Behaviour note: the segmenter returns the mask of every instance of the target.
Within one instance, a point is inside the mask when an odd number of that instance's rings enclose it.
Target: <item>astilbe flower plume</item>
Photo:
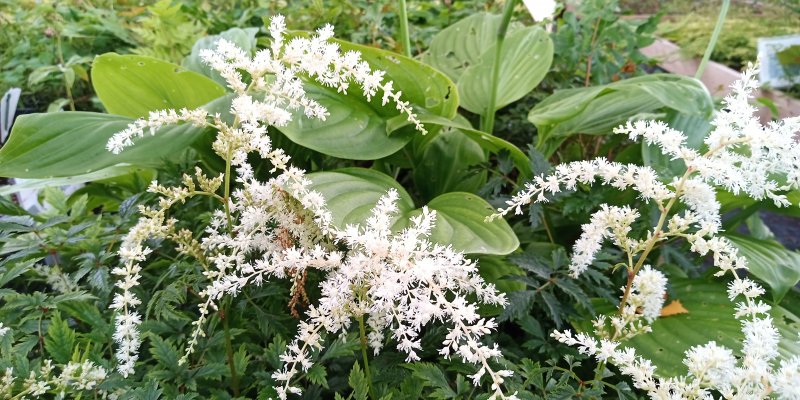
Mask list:
[[[627,255],[629,276],[617,315],[599,317],[594,323],[596,338],[585,333],[553,332],[552,336],[561,342],[577,347],[580,352],[614,364],[653,399],[712,399],[714,390],[729,399],[758,399],[773,396],[782,399],[798,399],[800,354],[777,362],[780,337],[769,313],[770,306],[757,299],[765,290],[755,282],[739,276],[736,271],[747,268],[747,263],[728,240],[717,235],[721,229],[720,205],[716,198],[716,188],[744,194],[758,200],[768,199],[778,206],[790,205],[783,191],[800,188],[800,149],[795,136],[800,130],[800,117],[792,117],[763,126],[754,115],[755,108],[748,103],[758,83],[754,79],[757,69],[751,66],[732,87],[732,93],[725,98],[722,111],[718,112],[712,122],[714,128],[705,139],[706,153],[686,146],[686,136],[660,121],[630,122],[615,129],[615,133],[659,147],[664,154],[687,165],[684,175],[665,184],[654,170],[648,167],[620,164],[601,158],[558,165],[553,174],[536,178],[510,200],[507,208],[498,209],[498,217],[532,202],[546,202],[549,195],[576,188],[577,184],[592,185],[598,177],[602,183],[621,190],[631,188],[645,201],[654,202],[662,213],[658,223],[644,238],[630,238],[631,225],[640,215],[629,208],[604,205],[583,228],[583,232],[574,247],[571,269],[575,276],[587,269],[607,238]],[[657,244],[671,238],[683,238],[690,244],[691,250],[702,256],[710,254],[721,278],[729,272],[733,279],[727,288],[730,301],[737,301],[735,318],[741,321],[744,339],[741,353],[736,358],[733,351],[713,342],[690,348],[684,361],[690,373],[685,377],[665,378],[657,377],[653,363],[639,356],[630,348],[621,348],[620,341],[649,331],[648,324],[659,315],[667,282],[665,276],[644,263],[648,254]],[[678,201],[685,205],[684,211],[672,212]]]
[[[306,94],[300,76],[344,92],[355,82],[369,99],[382,91],[384,104],[390,101],[424,134],[424,129],[408,102],[402,101],[391,82],[383,82],[383,71],[372,71],[356,52],[341,53],[337,44],[329,41],[333,30],[328,25],[309,38],[285,39],[283,17],[274,17],[270,25],[272,45],[251,57],[232,44],[221,39],[214,50],[203,51],[200,57],[224,78],[235,95],[230,108],[234,121],[201,110],[161,111],[135,122],[109,140],[108,149],[118,153],[149,129],[153,134],[159,127],[180,122],[213,127],[218,133],[212,147],[235,171],[236,189],[228,193],[231,175],[207,177],[198,169],[194,176],[184,175],[183,187],[165,187],[154,182],[148,190],[161,196],[157,207],[141,206],[142,217],[124,239],[119,253],[123,263],[112,272],[119,277],[112,307],[119,311],[116,328],[118,370],[125,376],[133,372],[141,340],[137,329],[142,320],[136,309],[141,302],[131,290],[139,284],[141,265],[152,250],[146,246],[147,239],[164,238],[176,242],[178,252],[195,258],[204,268],[209,283],[200,294],[204,299],[182,362],[186,362],[204,334],[205,323],[225,295],[235,296],[246,288],[267,284],[274,279],[290,279],[294,301],[305,294],[302,287],[309,270],[323,274],[319,302],[309,305],[304,319],[299,322],[297,335],[280,358],[285,365],[273,374],[280,399],[302,391],[295,383],[298,373],[312,367],[311,353],[324,348],[324,335],[345,333],[355,320],[369,329],[368,344],[377,355],[390,338],[409,363],[419,359],[421,328],[436,321],[450,327],[438,353],[445,357],[457,356],[479,368],[472,378],[476,386],[488,375],[494,398],[507,398],[500,388],[510,371],[494,369],[489,362],[502,354],[497,347],[481,344],[481,338],[497,327],[494,320],[480,317],[469,296],[482,304],[504,305],[507,300],[477,274],[476,264],[452,248],[427,241],[435,221],[435,212],[425,209],[400,232],[390,230],[396,220],[398,193],[392,189],[380,199],[366,223],[337,229],[321,195],[310,188],[304,171],[291,166],[287,154],[272,145],[266,127],[286,125],[300,109],[307,117],[324,119],[328,111]],[[211,196],[223,206],[215,211],[200,240],[189,231],[177,229],[177,221],[169,217],[169,209],[196,195]],[[254,152],[273,166],[272,177],[264,182],[256,178],[247,157]]]

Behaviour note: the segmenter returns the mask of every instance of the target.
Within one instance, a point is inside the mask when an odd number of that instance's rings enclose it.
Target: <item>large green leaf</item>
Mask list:
[[[688,372],[682,361],[686,351],[692,347],[714,341],[719,345],[731,348],[735,354],[741,351],[742,334],[740,321],[734,318],[735,306],[728,298],[725,283],[719,280],[710,282],[705,281],[673,278],[670,280],[671,292],[666,304],[677,299],[688,312],[658,318],[652,325],[652,332],[639,335],[623,344],[634,347],[640,355],[653,361],[660,376],[671,376],[684,375]],[[797,317],[782,307],[775,305],[771,313],[776,327],[783,336],[778,348],[782,358],[800,354],[800,344],[796,339],[799,326]],[[616,309],[605,301],[592,301],[599,312],[611,313]],[[575,323],[584,331],[592,329],[589,319]]]
[[[490,153],[497,154],[503,151],[507,151],[516,168],[519,170],[523,178],[530,178],[533,174],[529,158],[515,145],[491,134],[474,129],[465,118],[458,116],[453,119],[449,119],[434,115],[426,114],[422,114],[419,119],[427,126],[438,126],[455,128],[470,138],[482,148]],[[389,123],[387,129],[391,132],[400,127],[408,125],[406,119],[394,118]],[[419,145],[415,147],[415,152],[419,152],[423,151],[425,146],[436,137],[427,134],[423,139],[418,141]]]
[[[204,131],[189,125],[173,126],[160,129],[154,136],[146,136],[138,140],[136,145],[116,155],[106,150],[106,143],[112,135],[126,128],[132,120],[123,116],[83,112],[66,112],[62,113],[33,114],[20,116],[13,127],[9,140],[0,151],[0,176],[24,178],[47,178],[73,176],[86,174],[119,164],[129,164],[139,166],[158,166],[164,158],[172,157],[186,148]]]
[[[709,93],[701,83],[694,79],[675,75],[655,74],[620,81],[602,86],[562,90],[555,93],[534,107],[530,112],[528,118],[538,128],[538,139],[537,148],[547,156],[551,155],[565,139],[571,135],[579,133],[598,135],[611,134],[614,127],[640,114],[652,112],[664,108],[691,115],[710,116],[713,106]]]
[[[704,145],[704,140],[711,128],[709,120],[700,115],[695,115],[678,113],[673,111],[664,120],[670,127],[687,135],[686,145],[691,148],[698,150]],[[642,158],[644,165],[649,166],[658,172],[660,176],[667,178],[683,175],[686,169],[685,163],[681,160],[676,159],[672,159],[672,156],[664,154],[660,147],[653,145],[648,145],[642,142]]]
[[[399,211],[395,219],[414,209],[414,203],[410,196],[400,184],[390,177],[375,170],[360,168],[345,168],[334,171],[310,173],[306,176],[312,181],[311,188],[322,194],[326,201],[326,205],[333,215],[333,225],[342,228],[350,224],[361,224],[368,218],[380,198],[385,195],[390,188],[395,188],[400,196],[397,205]]]
[[[470,170],[469,168],[488,161],[485,152],[475,141],[458,130],[450,129],[445,129],[424,147],[413,170],[414,183],[423,198],[431,199],[443,193],[457,191],[474,192],[481,188],[486,182],[486,172]]]
[[[232,28],[220,33],[216,35],[211,35],[198,39],[193,46],[190,55],[183,60],[182,65],[190,70],[197,72],[212,79],[223,87],[227,87],[227,82],[221,77],[219,73],[203,62],[199,54],[202,50],[216,48],[216,44],[221,38],[233,43],[250,55],[252,56],[257,49],[256,42],[256,36],[259,28],[251,27],[249,28]]]
[[[455,249],[469,253],[496,254],[507,254],[516,249],[519,243],[513,231],[504,219],[496,219],[491,222],[485,222],[485,218],[493,213],[494,209],[484,200],[477,196],[468,193],[452,192],[437,197],[428,204],[429,208],[437,211],[436,224],[431,234],[431,240],[441,244],[452,244]],[[312,181],[311,188],[320,192],[333,216],[334,225],[341,228],[348,224],[359,224],[364,222],[370,215],[378,200],[391,188],[397,189],[400,195],[398,206],[399,211],[395,217],[394,230],[399,230],[407,226],[409,217],[421,213],[421,209],[414,209],[414,204],[410,197],[398,183],[390,177],[377,171],[358,168],[347,168],[335,171],[311,173],[307,177]]]
[[[729,233],[724,235],[728,239],[738,248],[740,256],[744,257],[747,261],[749,273],[767,283],[772,290],[773,301],[780,302],[787,292],[800,281],[800,253],[789,250],[777,242],[769,240],[761,240],[751,237]]]
[[[107,53],[96,58],[93,64],[91,75],[94,88],[101,101],[109,113],[135,118],[147,116],[151,111],[175,108],[197,108],[226,93],[224,88],[209,78],[174,64],[149,57],[132,55],[120,55],[113,53]]]
[[[117,165],[105,168],[86,174],[57,178],[41,179],[31,179],[11,185],[0,187],[0,196],[8,195],[22,190],[39,189],[48,187],[52,187],[81,184],[87,182],[101,180],[126,175],[144,170],[142,168],[129,165]]]
[[[463,19],[449,26],[437,34],[432,40],[428,50],[422,57],[423,61],[435,67],[449,76],[453,81],[458,81],[466,69],[477,63],[486,50],[494,46],[497,40],[497,33],[503,16],[484,12],[480,12]],[[509,35],[521,27],[521,24],[511,23],[508,28]]]
[[[525,96],[539,84],[549,70],[553,59],[553,44],[548,34],[539,27],[528,27],[509,34],[505,40],[501,49],[499,77],[496,88],[493,88],[493,68],[496,51],[496,45],[491,47],[482,55],[477,63],[468,67],[458,81],[458,88],[461,99],[461,106],[471,112],[478,114],[484,114],[495,111]],[[487,110],[492,89],[496,90],[496,98],[494,110]]]
[[[423,55],[423,60],[444,72],[457,83],[462,107],[474,113],[485,115],[493,88],[492,71],[496,54],[497,34],[502,16],[485,13],[477,13],[450,26],[436,35],[432,41],[429,50]],[[539,84],[549,70],[553,57],[553,44],[548,34],[539,27],[523,27],[519,24],[511,24],[501,50],[499,79],[496,91],[497,95],[495,106],[496,110],[519,99],[528,93]]]
[[[511,253],[519,247],[519,242],[515,234],[505,220],[499,217],[487,223],[486,218],[495,213],[494,208],[483,199],[473,194],[460,192],[452,192],[438,196],[427,204],[429,208],[437,211],[436,225],[431,234],[431,240],[441,244],[451,244],[455,249],[468,253],[493,254],[501,255]]]
[[[307,83],[305,88],[309,96],[324,106],[329,114],[324,121],[319,119],[309,118],[301,112],[295,112],[292,121],[286,126],[278,128],[290,140],[300,145],[330,156],[355,160],[369,160],[381,158],[393,154],[402,148],[411,140],[413,133],[404,132],[389,136],[386,132],[386,119],[373,105],[352,95],[343,95],[332,89],[313,84]]]
[[[394,118],[404,118],[392,104],[381,105],[382,92],[370,101],[365,98],[359,88],[353,85],[345,95],[334,90],[308,81],[305,86],[309,96],[327,108],[329,114],[325,121],[308,119],[301,111],[296,112],[292,122],[288,126],[279,128],[293,142],[325,154],[346,159],[365,160],[382,158],[397,152],[418,133],[410,126],[405,126],[389,135],[388,122]],[[394,88],[402,91],[402,100],[409,102],[415,110],[449,119],[455,116],[459,101],[455,85],[446,75],[429,66],[396,53],[337,40],[342,51],[358,51],[374,70],[385,70],[385,80],[394,82]]]

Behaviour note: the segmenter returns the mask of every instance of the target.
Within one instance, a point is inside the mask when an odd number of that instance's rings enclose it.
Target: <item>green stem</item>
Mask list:
[[[231,234],[233,229],[229,205],[230,191],[231,162],[232,156],[232,152],[230,148],[229,148],[226,155],[226,162],[224,180],[224,197],[223,197],[225,213],[226,214],[227,226],[228,233]]]
[[[370,398],[374,399],[378,398],[375,395],[372,383],[371,371],[370,369],[367,350],[368,346],[365,326],[363,314],[358,317],[361,349],[362,351],[362,356],[366,378],[368,383],[368,387]]]
[[[223,313],[222,318],[224,331],[227,361],[229,366],[231,377],[231,386],[235,397],[239,397],[239,385],[237,373],[234,360],[234,356],[229,325],[229,304],[227,304],[223,309]]]
[[[410,41],[409,29],[407,11],[406,0],[399,0],[399,9],[398,11],[399,15],[400,41],[403,48],[404,55],[410,58],[412,55]]]
[[[60,69],[65,67],[65,61],[64,61],[60,34],[56,34],[56,51],[59,64]],[[65,73],[64,75],[64,84],[66,93],[71,111],[76,111],[74,98],[72,92],[71,87],[67,81]]]
[[[730,0],[723,0],[721,9],[711,37],[695,76],[696,79],[700,79],[702,76],[712,53],[715,47],[730,5]]]
[[[492,82],[489,101],[487,108],[481,116],[481,130],[488,133],[492,133],[494,128],[495,109],[500,70],[501,55],[503,43],[506,35],[514,7],[518,0],[507,0],[500,25],[498,29],[496,46],[492,69]]]

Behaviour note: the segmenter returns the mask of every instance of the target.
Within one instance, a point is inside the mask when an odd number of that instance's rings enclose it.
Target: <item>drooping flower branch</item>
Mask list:
[[[800,381],[800,355],[777,363],[779,335],[769,314],[770,306],[757,299],[765,291],[756,283],[735,273],[740,269],[746,269],[747,263],[728,240],[717,235],[721,229],[720,205],[716,198],[715,188],[719,187],[734,193],[743,193],[758,200],[770,199],[778,206],[788,206],[789,202],[782,191],[800,188],[800,149],[795,138],[800,129],[800,117],[789,118],[763,126],[754,115],[755,108],[748,103],[757,84],[754,78],[757,70],[751,66],[734,86],[723,107],[712,122],[714,128],[705,139],[706,153],[701,153],[685,144],[686,136],[661,122],[653,121],[630,122],[616,129],[615,133],[659,147],[663,153],[683,162],[686,167],[684,175],[665,185],[656,172],[648,167],[615,163],[602,158],[559,165],[552,175],[537,177],[508,202],[508,207],[498,211],[497,217],[513,210],[520,214],[523,205],[548,201],[548,196],[566,189],[575,189],[577,184],[593,184],[598,177],[603,184],[620,189],[632,188],[646,201],[655,203],[661,212],[657,223],[644,238],[630,238],[631,226],[639,214],[627,208],[604,205],[594,215],[575,244],[571,267],[573,274],[578,275],[588,268],[605,240],[609,239],[627,255],[628,283],[623,289],[618,313],[612,317],[600,316],[593,324],[599,339],[585,333],[553,332],[553,337],[604,363],[608,361],[619,367],[622,373],[631,376],[636,387],[647,391],[652,398],[711,399],[711,391],[717,391],[726,398],[749,399],[763,398],[775,394],[782,399],[798,398],[800,391],[797,385],[786,385],[791,380]],[[684,359],[690,375],[679,378],[659,378],[651,361],[638,357],[631,348],[620,349],[620,341],[650,330],[649,325],[660,311],[667,282],[665,276],[645,263],[649,254],[660,242],[677,237],[685,239],[693,251],[702,256],[711,253],[719,277],[729,272],[733,279],[728,288],[729,299],[737,300],[735,317],[741,321],[744,340],[741,359],[734,358],[732,351],[713,342],[691,348]],[[675,212],[677,202],[685,204],[683,211]]]

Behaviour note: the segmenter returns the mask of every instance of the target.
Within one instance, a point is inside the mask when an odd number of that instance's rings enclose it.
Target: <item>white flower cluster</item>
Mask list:
[[[219,73],[237,96],[233,101],[231,113],[241,118],[241,124],[261,136],[266,136],[266,126],[257,128],[259,121],[274,126],[284,126],[291,120],[293,110],[302,110],[307,117],[324,120],[328,114],[324,106],[307,96],[301,77],[306,77],[345,94],[353,82],[362,88],[364,96],[370,101],[380,90],[383,106],[391,101],[421,133],[427,132],[408,102],[401,99],[402,92],[394,90],[392,81],[384,82],[385,71],[373,70],[357,51],[342,52],[339,45],[331,40],[333,36],[333,26],[327,25],[310,38],[296,37],[286,41],[286,29],[283,15],[271,18],[270,33],[273,39],[270,48],[259,50],[252,58],[235,44],[224,39],[217,41],[215,49],[205,49],[200,52],[201,59]],[[190,123],[196,126],[215,126],[208,121],[209,113],[203,109],[183,110],[164,110],[151,112],[147,119],[138,119],[124,130],[112,136],[106,146],[109,151],[118,154],[126,147],[133,146],[133,138],[142,137],[147,132],[152,135],[161,127],[183,123]]]
[[[555,332],[551,336],[564,343],[578,347],[580,352],[614,364],[625,374],[631,376],[636,387],[647,391],[652,399],[712,399],[714,390],[729,399],[759,399],[774,395],[781,399],[800,399],[800,355],[795,355],[777,365],[779,334],[769,313],[770,306],[757,299],[764,291],[757,283],[736,274],[736,269],[746,269],[746,261],[729,241],[716,235],[721,228],[720,205],[716,198],[715,186],[736,193],[744,193],[756,199],[769,199],[779,206],[789,205],[788,199],[779,192],[800,187],[800,147],[794,137],[800,130],[800,117],[789,118],[763,127],[753,115],[754,109],[748,101],[757,85],[753,77],[757,71],[752,68],[746,71],[712,122],[714,129],[704,141],[709,150],[703,154],[685,145],[686,136],[661,122],[649,121],[628,123],[614,131],[659,147],[663,153],[686,163],[686,173],[668,186],[661,183],[656,173],[647,167],[616,164],[603,159],[576,162],[557,166],[554,175],[538,177],[508,202],[509,208],[497,210],[502,215],[514,208],[519,214],[523,205],[547,200],[546,195],[560,192],[562,188],[575,189],[576,183],[591,184],[599,176],[605,184],[619,189],[632,188],[640,193],[642,199],[655,202],[661,211],[660,220],[644,239],[629,239],[630,226],[639,215],[628,209],[603,205],[583,228],[583,233],[575,245],[572,267],[573,274],[579,274],[589,266],[605,240],[610,239],[627,254],[629,277],[618,315],[610,318],[613,331],[606,330],[606,317],[601,317],[594,323],[601,340],[583,333]],[[649,330],[644,321],[651,322],[660,315],[666,284],[664,275],[643,264],[650,251],[661,241],[676,237],[684,238],[699,255],[711,254],[721,276],[730,271],[733,279],[728,288],[730,300],[744,298],[736,304],[735,317],[741,321],[744,340],[741,355],[737,358],[732,351],[713,342],[691,348],[684,359],[690,373],[687,377],[665,379],[655,376],[652,363],[635,355],[631,348],[621,349],[619,341]],[[669,215],[678,200],[686,206],[687,210]]]
[[[19,386],[12,368],[7,368],[0,380],[0,395],[4,398],[34,398],[47,397],[48,393],[60,394],[63,399],[63,393],[68,390],[72,393],[78,393],[84,391],[96,391],[98,387],[107,377],[108,373],[103,367],[99,366],[88,360],[81,363],[71,362],[61,367],[61,374],[53,375],[55,368],[50,359],[46,359],[37,371],[32,371]],[[94,395],[106,396],[106,392],[101,390]],[[13,393],[16,388],[19,392]]]
[[[292,117],[291,109],[303,109],[309,117],[325,118],[324,108],[306,96],[297,75],[301,73],[339,91],[347,91],[350,81],[359,84],[368,98],[382,90],[384,103],[392,100],[420,130],[424,130],[410,108],[383,78],[383,71],[372,72],[356,51],[339,54],[338,45],[330,42],[331,27],[322,28],[313,38],[294,38],[285,43],[283,18],[275,17],[270,26],[274,43],[251,59],[230,43],[219,41],[216,50],[202,52],[202,58],[225,78],[236,95],[230,110],[234,117],[232,125],[213,115],[206,123],[218,132],[212,147],[235,171],[236,188],[229,194],[231,174],[207,179],[199,170],[194,179],[185,175],[182,187],[166,188],[154,182],[149,190],[162,196],[157,208],[140,207],[143,216],[122,242],[120,253],[123,264],[112,272],[120,278],[112,307],[119,310],[116,331],[118,370],[124,375],[132,373],[140,343],[138,328],[142,317],[135,311],[140,302],[131,290],[139,284],[141,265],[151,251],[145,244],[149,238],[165,238],[176,242],[178,251],[198,259],[210,284],[199,294],[206,299],[199,307],[200,316],[186,347],[185,363],[205,333],[204,326],[225,295],[235,296],[247,287],[259,286],[275,279],[289,279],[292,283],[290,307],[308,300],[304,286],[309,272],[322,275],[321,294],[316,304],[309,304],[305,319],[299,323],[298,333],[281,358],[285,365],[273,375],[280,398],[303,391],[297,386],[298,373],[312,367],[311,352],[324,348],[324,334],[345,334],[355,319],[367,333],[366,344],[377,354],[388,340],[393,341],[409,362],[419,360],[422,327],[435,322],[444,323],[450,329],[438,352],[445,357],[457,356],[479,368],[471,378],[477,386],[488,375],[494,398],[516,398],[503,394],[501,387],[511,371],[494,369],[489,362],[502,355],[497,347],[483,344],[480,340],[498,326],[494,320],[479,317],[476,303],[502,305],[506,299],[478,275],[475,263],[449,247],[430,243],[427,239],[435,220],[435,213],[425,209],[400,233],[391,232],[398,194],[391,190],[381,199],[363,226],[334,227],[322,196],[310,188],[304,171],[288,165],[289,159],[281,149],[273,148],[266,131],[268,126],[286,124]],[[223,206],[215,212],[201,239],[175,228],[176,222],[167,215],[171,207],[195,195],[212,196]],[[247,156],[254,152],[271,164],[273,176],[264,182],[256,178]],[[140,132],[140,127],[162,122],[136,122],[109,145],[113,150]]]

